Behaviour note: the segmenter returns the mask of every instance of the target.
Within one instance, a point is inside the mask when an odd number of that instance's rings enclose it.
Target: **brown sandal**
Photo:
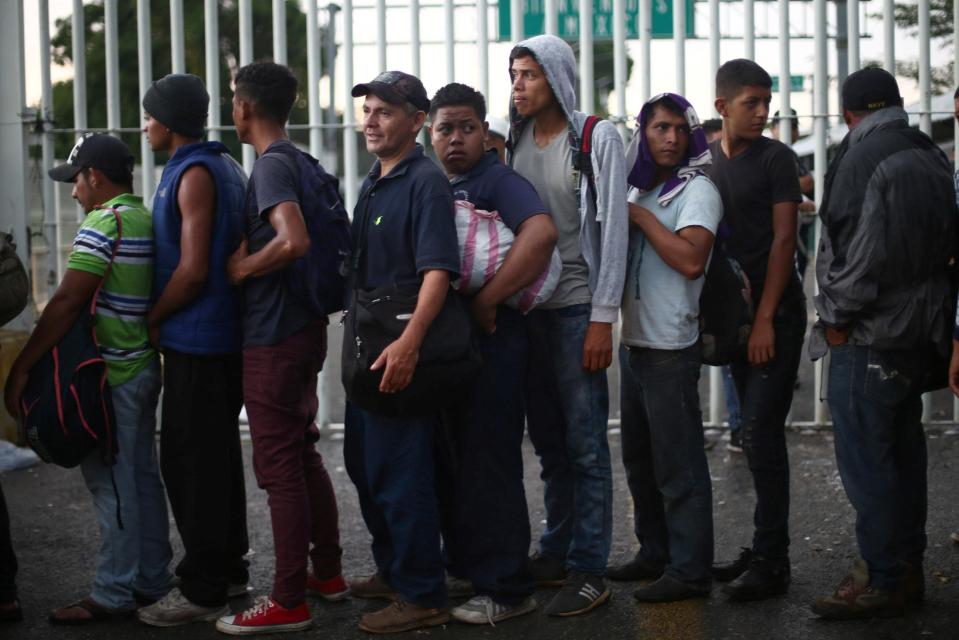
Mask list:
[[[123,620],[132,618],[136,610],[112,610],[102,606],[88,596],[78,601],[55,610],[49,616],[50,623],[56,625],[82,625],[91,623]],[[75,615],[83,611],[85,614]]]

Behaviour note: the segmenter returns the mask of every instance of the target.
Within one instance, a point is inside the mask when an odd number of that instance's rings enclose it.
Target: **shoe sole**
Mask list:
[[[183,620],[169,621],[146,618],[138,614],[139,621],[150,626],[167,628],[186,625],[201,622],[211,622],[218,621],[220,617],[230,615],[230,610],[228,606],[224,606],[223,608],[215,612],[198,616]]]
[[[493,624],[534,612],[537,608],[537,602],[532,598],[530,603],[524,607],[518,607],[506,613],[492,619],[477,612],[470,611],[458,616],[455,608],[451,613],[451,618],[462,623],[476,625],[486,625]],[[480,617],[476,619],[472,619],[466,617],[474,614]]]
[[[740,592],[729,589],[729,585],[723,586],[722,591],[727,597],[730,602],[744,602],[757,601],[784,595],[788,592],[789,584],[777,587],[772,590],[765,590],[761,592],[745,593]]]
[[[372,592],[363,593],[351,590],[352,597],[364,599],[375,600],[395,601],[398,596],[397,592]]]
[[[742,447],[727,444],[726,446],[726,450],[730,452],[737,453],[743,453],[744,451]]]
[[[362,621],[358,625],[360,629],[366,632],[376,634],[392,634],[424,628],[443,625],[450,622],[450,613],[443,613],[427,618],[425,618],[402,625],[383,628],[374,628],[366,626]]]
[[[575,611],[557,612],[548,612],[548,615],[560,617],[570,617],[587,613],[608,601],[611,596],[611,591],[607,588],[599,597],[594,600],[586,607]]]
[[[312,626],[312,620],[308,620],[300,622],[277,625],[271,625],[268,627],[246,627],[229,623],[225,623],[218,619],[215,626],[217,631],[230,635],[240,636],[244,635],[267,634],[299,631],[307,629]]]
[[[542,580],[535,580],[534,582],[536,587],[560,587],[565,586],[567,579],[565,577],[560,579]]]
[[[306,594],[311,597],[320,598],[328,602],[341,602],[349,598],[352,594],[349,588],[343,591],[329,594],[317,590],[307,589]]]

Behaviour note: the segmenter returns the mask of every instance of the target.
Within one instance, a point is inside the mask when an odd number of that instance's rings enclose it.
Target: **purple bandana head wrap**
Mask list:
[[[704,175],[705,169],[711,165],[712,159],[701,124],[694,108],[683,96],[671,93],[663,93],[653,97],[644,104],[638,117],[638,127],[627,152],[627,166],[632,166],[627,180],[630,185],[642,191],[649,191],[656,172],[656,165],[652,158],[645,134],[645,129],[652,110],[651,105],[666,97],[682,110],[690,130],[689,143],[686,156],[675,170],[664,183],[658,197],[660,205],[665,206],[680,193],[689,180],[698,175]]]

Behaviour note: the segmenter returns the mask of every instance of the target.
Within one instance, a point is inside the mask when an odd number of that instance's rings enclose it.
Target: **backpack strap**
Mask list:
[[[597,205],[597,193],[595,185],[595,178],[591,159],[592,141],[593,130],[601,118],[595,115],[588,115],[581,134],[574,164],[576,169],[578,169],[582,175],[586,176],[589,194],[595,208]]]

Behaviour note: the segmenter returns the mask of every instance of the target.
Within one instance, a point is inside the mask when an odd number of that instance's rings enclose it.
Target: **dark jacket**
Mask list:
[[[953,314],[947,270],[949,259],[956,254],[959,220],[950,164],[944,153],[924,134],[909,127],[906,112],[897,106],[870,113],[843,141],[826,175],[824,200],[819,210],[823,226],[816,269],[819,291],[814,300],[820,319],[810,340],[810,353],[814,359],[826,353],[823,324],[849,330],[849,342],[882,350],[909,349],[934,343],[941,353],[948,353]]]

